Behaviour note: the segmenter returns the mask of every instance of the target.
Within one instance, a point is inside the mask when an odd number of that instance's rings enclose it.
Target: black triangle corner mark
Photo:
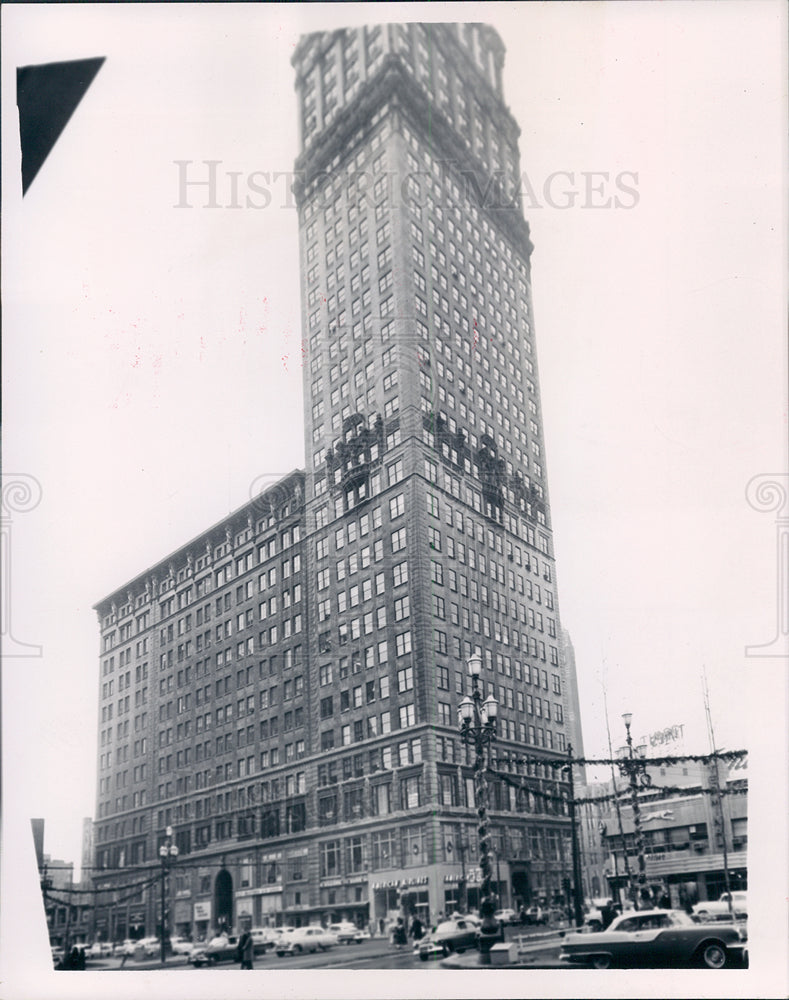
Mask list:
[[[20,137],[22,160],[22,193],[25,194],[105,60],[105,56],[86,59],[21,67],[17,68],[17,103],[19,111]]]

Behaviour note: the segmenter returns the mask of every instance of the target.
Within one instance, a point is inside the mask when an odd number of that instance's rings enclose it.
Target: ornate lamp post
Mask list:
[[[161,863],[161,963],[165,964],[166,956],[165,952],[166,946],[165,942],[166,934],[165,928],[166,914],[166,882],[168,867],[175,863],[178,853],[178,847],[172,843],[173,828],[169,825],[166,829],[166,839],[159,848],[159,852]]]
[[[474,786],[477,809],[480,858],[480,867],[482,876],[480,910],[482,921],[480,932],[480,964],[490,964],[490,948],[494,942],[501,939],[498,923],[493,916],[496,909],[496,902],[492,890],[490,847],[487,824],[488,794],[487,772],[490,746],[496,736],[497,701],[490,694],[483,702],[480,681],[482,661],[480,656],[474,655],[468,661],[468,668],[472,683],[472,696],[463,698],[458,708],[461,739],[468,745],[474,747]]]
[[[625,724],[627,737],[627,757],[622,759],[620,766],[622,773],[628,775],[631,796],[638,863],[638,872],[633,894],[634,904],[638,909],[647,884],[645,854],[638,794],[639,785],[648,786],[651,782],[644,760],[647,746],[641,745],[634,749],[631,731],[632,713],[624,713],[622,717]]]

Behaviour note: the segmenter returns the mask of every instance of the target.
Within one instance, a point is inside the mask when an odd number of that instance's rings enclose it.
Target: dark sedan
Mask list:
[[[606,931],[567,934],[560,950],[560,960],[604,969],[613,966],[644,966],[648,967],[696,965],[704,968],[719,969],[735,964],[742,964],[744,959],[746,934],[742,928],[697,924],[685,912],[673,910],[647,910],[627,913],[615,919]]]

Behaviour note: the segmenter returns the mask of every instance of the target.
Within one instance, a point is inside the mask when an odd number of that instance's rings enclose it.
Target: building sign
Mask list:
[[[466,871],[466,882],[469,884],[481,884],[482,880],[481,868],[472,868]],[[461,881],[462,875],[458,873],[452,873],[444,876],[444,883],[458,883]]]
[[[726,781],[730,782],[742,780],[747,780],[749,776],[748,767],[748,755],[737,759],[729,766],[726,776]]]
[[[246,916],[253,916],[253,902],[251,898],[237,899],[237,917]]]
[[[683,738],[684,728],[684,724],[669,726],[664,729],[656,731],[649,735],[645,740],[652,748],[676,742]]]
[[[194,905],[194,918],[195,922],[202,921],[211,921],[211,901],[206,901],[196,902]]]
[[[372,883],[372,889],[406,888],[419,885],[426,885],[428,882],[428,877],[425,875],[402,879],[396,879],[383,882],[376,882]]]

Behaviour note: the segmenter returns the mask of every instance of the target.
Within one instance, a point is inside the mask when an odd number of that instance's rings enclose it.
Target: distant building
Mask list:
[[[84,881],[90,877],[94,856],[93,825],[93,821],[91,817],[85,817],[82,822],[81,866],[81,881]]]
[[[561,630],[562,645],[562,676],[568,704],[568,717],[567,721],[568,739],[573,749],[573,756],[580,758],[585,757],[581,718],[575,651],[569,633],[565,628]],[[576,780],[582,783],[586,783],[586,769],[584,765],[576,765]]]
[[[99,934],[115,938],[158,933],[160,882],[129,895],[122,887],[157,869],[168,826],[180,853],[166,892],[167,928],[199,935],[249,916],[256,925],[349,919],[378,926],[407,904],[427,920],[459,904],[464,881],[471,906],[478,904],[479,882],[472,757],[458,737],[457,706],[470,687],[465,661],[475,653],[483,657],[483,687],[498,698],[499,759],[528,754],[532,761],[515,784],[491,777],[490,829],[501,905],[560,897],[570,858],[568,816],[551,799],[565,783],[548,763],[567,751],[573,666],[562,655],[532,307],[529,230],[516,199],[519,181],[518,129],[501,93],[504,46],[495,30],[480,24],[394,24],[309,34],[293,52],[302,144],[296,167],[302,282],[306,465],[99,601],[101,664],[95,859],[97,888],[116,890],[117,903],[103,894],[96,914]]]
[[[714,764],[707,767],[692,763],[648,769],[653,785],[639,789],[638,797],[648,885],[656,889],[666,887],[673,905],[678,907],[717,897],[725,890],[727,869],[732,889],[747,888],[747,766],[740,762],[732,765],[718,764],[722,794],[719,801],[714,792]],[[627,896],[627,868],[634,878],[639,871],[630,787],[625,778],[617,777],[616,784],[619,795],[619,816],[611,800],[582,806],[582,857],[586,892],[590,896],[610,895]],[[585,786],[579,794],[586,797],[611,795],[613,785],[609,783]],[[675,795],[664,794],[666,788],[682,789]]]

